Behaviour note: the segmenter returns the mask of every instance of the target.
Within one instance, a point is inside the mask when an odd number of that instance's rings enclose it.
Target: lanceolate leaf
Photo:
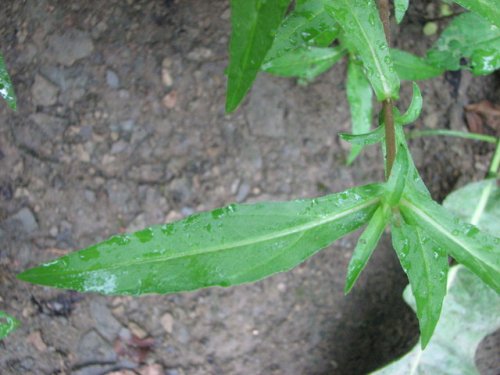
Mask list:
[[[231,112],[235,110],[250,88],[273,41],[275,31],[281,23],[290,0],[231,0],[231,17],[232,31],[230,45],[230,60],[228,70],[228,83],[226,103],[226,111]]]
[[[296,49],[272,60],[270,60],[262,65],[262,70],[276,75],[288,77],[296,77],[303,78],[307,80],[311,80],[328,69],[333,65],[345,54],[345,50],[341,47],[328,48],[308,47],[306,48]]]
[[[334,19],[325,10],[324,5],[327,0],[309,0],[307,1],[298,1],[294,9],[282,22],[277,31],[272,45],[265,58],[265,62],[271,61],[295,50],[313,46],[318,47],[328,47],[338,35],[339,29]]]
[[[495,25],[500,28],[500,5],[498,0],[453,0],[458,4],[469,10],[470,10],[480,15],[488,20]]]
[[[452,257],[466,266],[500,294],[500,239],[486,234],[473,225],[465,223],[442,207],[427,196],[410,188],[404,195],[400,202],[400,209],[404,217],[417,225]]]
[[[399,95],[399,79],[395,71],[385,36],[382,23],[379,17],[377,8],[373,0],[367,0],[362,2],[349,0],[329,0],[326,6],[327,11],[332,15],[341,27],[343,31],[342,38],[343,43],[357,55],[363,63],[366,75],[372,85],[378,100],[380,101],[390,98],[397,98]]]
[[[15,110],[16,108],[16,98],[11,80],[7,71],[4,60],[2,55],[0,53],[0,95],[7,103],[9,107]]]
[[[0,310],[0,340],[7,336],[8,335],[17,328],[20,324],[20,322],[16,319],[3,311]]]
[[[402,50],[396,49],[391,49],[390,51],[396,72],[401,80],[406,80],[415,81],[428,79],[439,76],[444,72],[444,69],[432,65],[428,63],[422,58]]]
[[[407,110],[404,115],[398,116],[397,120],[396,120],[398,124],[405,125],[412,123],[420,116],[421,111],[423,102],[420,90],[417,84],[413,81],[413,93],[412,100]]]
[[[360,64],[353,59],[349,60],[347,79],[347,97],[349,104],[351,116],[352,132],[354,134],[361,134],[366,133],[370,130],[372,119],[372,100],[373,92],[369,82],[366,78]],[[352,146],[350,153],[347,160],[348,165],[352,163],[362,150],[363,145],[356,144]]]
[[[354,145],[366,146],[367,145],[374,144],[380,142],[384,139],[384,130],[383,126],[380,126],[375,129],[367,133],[359,134],[339,133],[339,137],[348,142]]]
[[[418,344],[404,357],[374,373],[376,375],[422,375],[475,374],[479,373],[475,365],[475,355],[477,348],[484,337],[494,332],[500,328],[500,296],[493,291],[476,276],[462,266],[455,266],[450,269],[448,277],[448,291],[443,306],[441,316],[432,338],[424,352]],[[409,286],[404,291],[404,300],[415,310],[415,302]]]
[[[482,208],[480,215],[477,219],[477,226],[488,233],[496,236],[500,236],[500,189],[498,185],[498,180],[490,179],[469,184],[454,192],[447,196],[443,203],[444,207],[452,212],[466,222],[471,222],[476,214],[478,207]]]
[[[401,23],[402,20],[408,8],[409,4],[409,0],[394,0],[395,16],[397,23]]]
[[[402,144],[398,144],[396,158],[393,166],[388,180],[385,185],[386,193],[384,197],[384,201],[388,203],[389,206],[394,207],[399,203],[407,181],[408,174],[410,167],[409,155],[404,145]]]
[[[403,216],[395,215],[391,226],[392,242],[404,271],[408,276],[413,294],[416,300],[416,310],[420,326],[422,349],[426,346],[431,338],[440,316],[442,304],[446,291],[446,286],[448,267],[448,256],[442,247],[438,245],[417,226],[408,224]]]
[[[363,269],[365,268],[371,255],[376,247],[385,228],[386,227],[390,217],[390,207],[382,203],[377,209],[370,220],[366,228],[358,240],[358,241],[348,266],[345,289],[344,290],[346,294],[351,290]]]
[[[17,275],[20,279],[39,284],[88,292],[92,291],[107,294],[121,294],[168,293],[191,290],[212,286],[227,286],[255,281],[278,272],[289,270],[340,237],[360,227],[368,221],[378,206],[383,189],[376,184],[356,188],[320,198],[287,202],[260,203],[252,205],[233,205],[213,211],[194,215],[180,221],[160,226],[151,227],[131,235],[117,236],[81,251],[73,253]]]
[[[474,13],[465,13],[453,19],[427,54],[427,61],[431,64],[446,70],[457,70],[464,67],[460,62],[464,59],[472,59],[472,63],[471,67],[474,73],[479,74],[487,74],[492,72],[500,67],[500,28],[492,25],[482,17]]]

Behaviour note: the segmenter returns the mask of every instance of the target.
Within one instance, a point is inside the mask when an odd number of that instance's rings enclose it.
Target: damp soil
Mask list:
[[[0,15],[0,45],[19,97],[17,113],[0,104],[0,308],[22,320],[22,327],[0,343],[0,374],[105,374],[109,372],[177,375],[190,374],[364,374],[403,354],[417,342],[418,329],[415,316],[400,296],[407,283],[387,236],[383,237],[370,263],[351,294],[342,295],[346,268],[359,232],[347,236],[288,273],[280,274],[253,284],[166,296],[110,297],[33,286],[16,280],[15,274],[38,263],[84,247],[117,233],[132,231],[231,203],[312,197],[383,179],[380,151],[375,147],[367,148],[351,168],[344,165],[349,146],[338,139],[337,132],[350,130],[349,110],[345,98],[345,61],[304,87],[295,80],[262,75],[239,110],[228,116],[224,110],[230,2],[191,0],[107,1],[3,0]],[[440,201],[452,190],[485,175],[493,149],[470,141],[425,138],[410,142],[417,166],[434,197]],[[413,127],[464,129],[463,105],[487,99],[493,101],[500,97],[498,76],[472,78],[464,72],[421,82],[425,110]],[[422,35],[424,22],[437,17],[437,3],[414,0],[404,23],[393,29],[395,46],[422,54],[435,38]],[[492,335],[483,343],[477,355],[482,374],[494,374],[498,335]],[[410,101],[411,85],[404,82],[400,106],[404,108]],[[442,28],[447,20],[437,21]]]

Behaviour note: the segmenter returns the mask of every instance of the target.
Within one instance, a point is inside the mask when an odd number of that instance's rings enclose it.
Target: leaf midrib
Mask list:
[[[211,247],[162,256],[159,256],[153,259],[141,260],[134,260],[122,263],[115,263],[111,266],[105,268],[108,270],[132,266],[168,261],[176,259],[199,255],[203,255],[207,254],[250,245],[254,245],[288,236],[306,231],[328,223],[349,215],[378,203],[380,200],[380,196],[367,200],[344,211],[335,213],[328,216],[322,217],[307,223],[288,228],[283,230],[260,236]],[[78,272],[58,270],[57,274],[73,274]],[[88,273],[96,271],[98,269],[89,269],[80,273]],[[48,275],[53,272],[39,273],[36,276]]]
[[[489,260],[481,257],[482,252],[474,253],[470,251],[468,244],[463,242],[457,237],[453,235],[444,227],[440,223],[435,220],[417,205],[410,201],[402,197],[400,204],[404,205],[421,218],[429,223],[433,226],[446,237],[452,242],[459,246],[463,249],[470,255],[474,258],[479,259],[482,263],[487,265],[492,268],[497,272],[500,272],[494,265],[489,264]]]

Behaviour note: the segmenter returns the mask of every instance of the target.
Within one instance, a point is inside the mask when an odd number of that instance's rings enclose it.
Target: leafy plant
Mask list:
[[[19,321],[17,320],[13,317],[3,311],[0,310],[0,340],[7,336],[8,335],[20,325]]]
[[[345,291],[349,291],[368,261],[386,227],[391,227],[394,248],[410,281],[420,325],[422,348],[427,345],[436,327],[446,292],[449,255],[463,264],[496,292],[500,292],[500,239],[462,220],[432,200],[414,165],[403,128],[417,119],[423,106],[419,87],[414,83],[412,103],[403,115],[394,104],[399,97],[400,79],[426,79],[449,69],[472,69],[473,73],[484,74],[498,68],[499,46],[494,42],[491,49],[484,50],[482,40],[498,34],[498,27],[490,25],[492,13],[486,21],[480,15],[488,12],[488,1],[475,2],[470,8],[479,14],[467,13],[455,18],[424,59],[391,48],[388,39],[389,9],[387,0],[381,1],[379,10],[373,0],[296,0],[294,9],[287,14],[289,0],[231,0],[232,28],[226,109],[230,113],[241,103],[260,70],[284,76],[295,76],[308,81],[326,70],[344,56],[348,58],[347,92],[352,114],[353,134],[342,134],[354,146],[348,159],[351,163],[366,145],[381,143],[387,181],[354,188],[320,198],[284,202],[232,205],[212,211],[193,215],[177,222],[150,227],[133,234],[121,235],[21,273],[18,277],[23,280],[44,285],[107,294],[171,293],[213,286],[229,286],[257,280],[275,273],[288,270],[344,235],[367,224],[358,241],[348,268]],[[372,92],[382,105],[378,126],[371,132]],[[408,2],[396,0],[397,20],[401,21]],[[472,59],[471,65],[456,65],[463,57]],[[473,31],[464,28],[472,21],[480,23]]]

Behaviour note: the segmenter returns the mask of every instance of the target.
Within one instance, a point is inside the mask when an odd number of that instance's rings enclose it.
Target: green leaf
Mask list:
[[[49,286],[72,289],[85,292],[99,292],[105,294],[122,294],[169,293],[192,290],[212,286],[229,286],[258,280],[275,273],[289,270],[342,236],[360,227],[369,220],[379,203],[383,190],[381,185],[375,184],[351,189],[343,192],[319,198],[284,202],[259,203],[251,205],[233,205],[212,211],[194,215],[174,223],[151,227],[131,235],[117,236],[81,251],[73,253],[17,275],[22,280]]]
[[[279,27],[274,38],[274,41],[265,58],[265,62],[271,61],[295,50],[313,46],[316,47],[328,47],[339,34],[339,28],[335,21],[325,10],[324,5],[327,0],[310,0],[306,1],[298,1],[294,9],[283,21]]]
[[[412,123],[417,120],[420,115],[422,108],[423,101],[421,93],[419,88],[417,84],[413,81],[413,93],[412,100],[407,110],[404,115],[397,116],[396,122],[401,125],[406,125]]]
[[[345,50],[340,47],[329,48],[307,47],[309,48],[296,49],[281,56],[267,62],[262,65],[262,70],[266,72],[281,76],[290,77],[299,77],[307,80],[311,80],[331,67],[345,54]]]
[[[350,59],[349,62],[347,76],[347,97],[350,109],[351,116],[352,130],[352,134],[361,134],[366,133],[370,130],[372,119],[372,113],[373,109],[372,100],[373,92],[369,82],[364,75],[362,68],[354,59]],[[358,144],[352,146],[350,153],[347,159],[347,165],[351,164],[359,154],[364,146]]]
[[[394,0],[395,15],[397,23],[400,24],[408,8],[409,4],[409,0]]]
[[[8,105],[11,109],[16,110],[17,105],[16,102],[16,98],[13,86],[9,75],[7,71],[6,66],[2,54],[0,54],[0,96],[6,101]]]
[[[481,74],[486,74],[500,68],[500,29],[492,25],[482,17],[474,13],[465,13],[453,19],[427,54],[427,62],[446,70],[458,70],[467,66],[461,65],[461,59],[472,59],[471,67],[474,73]]]
[[[339,133],[339,137],[344,140],[354,145],[358,145],[363,146],[374,144],[380,142],[384,139],[385,134],[384,133],[384,126],[380,126],[375,129],[367,133],[359,134]]]
[[[495,290],[500,293],[500,239],[482,232],[476,227],[462,221],[427,196],[409,187],[408,191],[404,193],[403,197],[400,202],[400,209],[405,219],[415,223],[425,231],[427,235],[443,248],[448,254],[467,267]]]
[[[458,4],[467,9],[478,14],[488,20],[493,24],[500,28],[500,5],[498,0],[453,0]]]
[[[422,348],[425,348],[431,338],[440,316],[443,300],[446,294],[446,287],[448,267],[448,256],[442,247],[438,245],[417,226],[409,224],[403,216],[395,215],[391,226],[392,242],[404,271],[408,276],[413,294],[416,300],[416,309],[420,327]]]
[[[371,255],[376,247],[385,228],[390,218],[390,208],[386,205],[382,204],[377,209],[370,220],[366,228],[358,240],[357,244],[354,251],[348,266],[345,288],[344,289],[345,294],[348,294],[354,285],[360,274],[366,266]]]
[[[389,98],[398,98],[400,82],[398,76],[395,71],[385,36],[382,23],[379,17],[377,8],[373,0],[367,0],[362,2],[349,0],[329,0],[326,6],[327,11],[334,17],[343,30],[342,39],[343,44],[353,52],[363,63],[366,75],[372,85],[378,100],[382,101]]]
[[[231,112],[235,110],[249,90],[274,39],[274,35],[284,16],[290,0],[277,0],[273,1],[261,0],[231,0],[231,19],[232,31],[229,51],[230,59],[228,70],[228,84],[226,102],[226,111]]]
[[[480,374],[475,365],[475,355],[477,348],[484,337],[494,332],[500,328],[500,296],[483,283],[480,279],[462,266],[455,266],[450,269],[448,276],[448,292],[445,298],[440,319],[432,338],[423,352],[418,344],[405,356],[391,364],[373,373],[375,375],[397,375],[406,374],[419,375]],[[409,286],[404,291],[404,300],[415,310],[415,302]]]
[[[464,221],[472,223],[475,222],[478,227],[492,235],[500,236],[500,189],[495,179],[489,179],[471,183],[453,192],[447,196],[442,205]]]
[[[424,80],[439,76],[444,72],[444,69],[431,65],[424,59],[402,50],[392,48],[390,51],[394,64],[395,69],[398,75],[401,80],[409,80],[411,81]]]
[[[3,311],[0,310],[0,340],[6,337],[7,336],[18,327],[20,326],[20,322],[16,319]]]
[[[385,184],[386,193],[384,198],[387,203],[390,207],[394,207],[399,203],[407,181],[408,173],[410,169],[409,154],[405,148],[404,144],[398,144],[396,156],[394,164],[392,168],[391,173],[388,180]]]

